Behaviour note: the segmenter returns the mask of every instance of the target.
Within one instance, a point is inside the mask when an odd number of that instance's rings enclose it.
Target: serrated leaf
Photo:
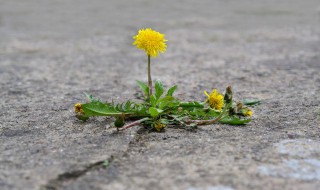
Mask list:
[[[125,110],[129,110],[130,109],[132,104],[131,104],[130,100],[128,100],[125,105]]]
[[[149,110],[151,116],[155,118],[156,117],[162,112],[163,112],[163,110],[155,108],[156,107],[150,107]]]
[[[159,99],[162,95],[164,93],[164,89],[161,81],[159,80],[157,80],[155,84],[155,95],[156,99]]]
[[[245,99],[241,102],[245,105],[250,105],[248,106],[257,105],[261,103],[261,100],[253,99]]]
[[[138,80],[136,80],[136,81],[138,85],[145,95],[146,96],[148,97],[150,92],[149,93],[149,89],[148,85]]]
[[[98,101],[100,100],[96,98],[89,94],[85,93],[84,93],[87,98],[92,102]]]
[[[95,116],[112,116],[124,114],[132,114],[132,112],[126,113],[121,112],[116,109],[115,107],[105,104],[104,104],[100,102],[90,102],[92,103],[87,103],[82,105],[82,108],[84,112],[86,117]]]
[[[145,105],[139,105],[135,104],[133,110],[134,108],[134,114],[138,116],[145,115],[143,116],[148,115],[147,113],[147,109]]]
[[[169,89],[167,92],[166,96],[173,96],[173,94],[176,90],[177,89],[177,85],[175,85],[170,88]]]
[[[233,116],[229,116],[220,120],[219,121],[220,123],[234,125],[244,125],[250,122],[252,120],[250,119],[241,119],[237,117]]]

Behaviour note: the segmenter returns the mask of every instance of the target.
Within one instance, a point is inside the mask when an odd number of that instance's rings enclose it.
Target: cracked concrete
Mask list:
[[[154,1],[141,0],[127,1],[122,0],[112,1],[94,0],[89,3],[83,0],[29,1],[16,0],[0,1],[0,144],[0,185],[3,190],[20,189],[71,189],[75,190],[96,189],[178,189],[194,190],[290,189],[315,189],[319,188],[320,134],[320,68],[319,41],[320,5],[318,0],[299,0],[266,1],[237,0],[223,1],[216,0]],[[146,80],[146,59],[143,53],[131,46],[132,37],[140,27],[151,27],[165,34],[168,41],[167,53],[153,60],[152,67],[153,79],[161,79],[167,86],[178,84],[177,98],[188,100],[205,100],[202,92],[215,87],[223,91],[227,85],[233,85],[236,99],[255,98],[263,100],[263,104],[254,108],[253,122],[246,126],[239,127],[224,125],[204,126],[193,132],[171,127],[167,128],[165,133],[151,133],[137,127],[119,133],[109,126],[110,120],[103,118],[94,118],[85,123],[78,121],[73,115],[73,103],[86,101],[83,92],[90,93],[108,101],[121,101],[137,97],[138,91],[135,80]],[[112,160],[106,169],[101,164],[108,159]]]

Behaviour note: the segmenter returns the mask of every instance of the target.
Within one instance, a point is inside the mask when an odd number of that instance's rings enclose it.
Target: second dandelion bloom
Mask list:
[[[137,32],[139,33],[132,38],[135,40],[132,45],[134,45],[139,49],[141,49],[145,51],[147,55],[153,57],[157,57],[159,53],[163,53],[165,52],[167,47],[166,43],[167,41],[164,36],[166,36],[150,28],[145,28],[147,29],[142,29]]]
[[[213,90],[209,95],[206,90],[205,92],[204,90],[204,94],[208,97],[206,101],[204,102],[207,102],[211,108],[218,110],[221,110],[224,106],[224,96],[221,94],[215,89],[213,89]]]

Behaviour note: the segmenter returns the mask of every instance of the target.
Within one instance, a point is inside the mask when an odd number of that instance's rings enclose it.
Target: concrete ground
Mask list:
[[[320,0],[270,0],[266,1],[252,0],[178,0],[174,1],[122,0],[54,0],[0,0],[0,185],[1,189],[42,190],[67,189],[74,190],[123,189],[236,190],[248,189],[317,190],[320,185],[320,41]],[[254,108],[253,122],[245,126],[233,126],[225,125],[203,126],[194,132],[176,128],[167,128],[164,133],[150,133],[138,127],[119,133],[103,118],[93,118],[84,124],[74,117],[73,103],[86,101],[83,92],[90,93],[104,100],[124,101],[137,98],[138,90],[134,80],[146,80],[146,55],[132,46],[132,36],[142,27],[151,27],[165,34],[168,41],[167,52],[152,61],[153,78],[162,80],[167,86],[178,84],[177,98],[204,101],[203,91],[218,88],[222,92],[227,85],[232,85],[236,99],[255,98],[263,100],[263,104]]]

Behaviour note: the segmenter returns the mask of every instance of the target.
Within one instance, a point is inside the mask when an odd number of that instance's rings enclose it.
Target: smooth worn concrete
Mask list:
[[[0,0],[0,190],[37,190],[68,189],[73,190],[175,189],[180,190],[241,190],[248,189],[317,190],[320,186],[320,29],[320,0],[270,0],[266,1],[250,0],[179,0],[175,1],[123,0],[54,0]],[[93,118],[84,123],[74,118],[73,105],[77,102],[86,102],[84,91],[107,101],[121,102],[130,99],[136,99],[141,95],[134,80],[146,81],[146,55],[132,46],[132,36],[142,27],[151,27],[165,34],[168,40],[168,48],[166,53],[152,60],[152,79],[161,79],[167,87],[176,83],[179,87],[176,95],[179,99],[205,101],[204,90],[219,89],[222,93],[227,85],[232,85],[236,99],[251,98],[261,99],[264,103],[253,108],[253,121],[245,126],[216,125],[199,127],[195,132],[169,126],[163,133],[149,132],[138,126],[119,133],[111,126],[112,120],[104,118]]]

